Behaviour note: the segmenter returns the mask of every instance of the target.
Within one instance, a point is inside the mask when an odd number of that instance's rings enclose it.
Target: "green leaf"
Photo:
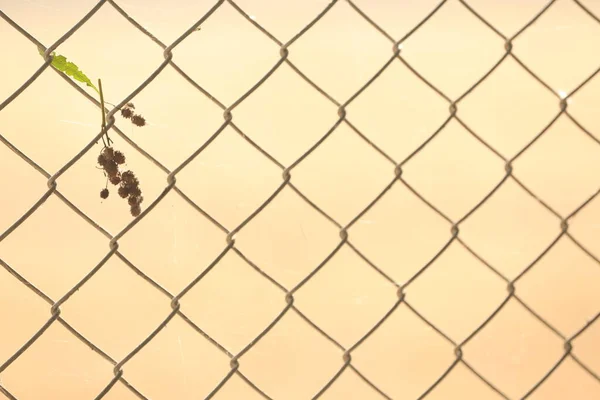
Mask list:
[[[65,57],[61,55],[57,55],[54,51],[52,54],[53,58],[51,65],[58,70],[73,78],[73,79],[86,84],[87,86],[91,87],[98,93],[100,93],[98,89],[84,73],[80,71],[77,65],[69,61]],[[40,55],[44,56],[44,49],[38,48]]]

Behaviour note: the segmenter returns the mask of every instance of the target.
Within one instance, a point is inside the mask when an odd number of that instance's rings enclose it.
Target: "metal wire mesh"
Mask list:
[[[567,100],[580,90],[600,72],[599,68],[566,96],[560,96],[519,58],[512,51],[513,43],[555,4],[556,0],[550,1],[512,37],[505,36],[464,0],[458,2],[504,41],[504,54],[489,71],[460,96],[452,99],[424,77],[403,58],[401,49],[404,42],[431,19],[449,0],[443,0],[421,21],[402,38],[393,38],[351,0],[346,0],[350,7],[391,43],[392,49],[389,59],[360,89],[344,102],[338,102],[315,83],[288,59],[289,49],[340,1],[333,0],[293,38],[285,43],[277,39],[232,0],[221,0],[171,44],[165,44],[142,26],[113,0],[102,0],[55,43],[45,46],[0,10],[0,17],[36,46],[45,49],[44,62],[33,75],[0,105],[0,111],[17,98],[51,65],[53,51],[66,41],[104,6],[110,6],[163,50],[164,60],[144,82],[112,109],[108,110],[108,129],[113,131],[169,176],[165,188],[142,213],[117,234],[111,234],[70,201],[59,189],[58,179],[91,149],[105,132],[100,132],[74,157],[55,172],[46,171],[0,134],[2,143],[47,179],[48,191],[0,236],[0,242],[10,235],[52,196],[56,196],[76,214],[108,239],[109,251],[86,276],[59,299],[52,299],[1,259],[0,265],[50,306],[51,316],[15,354],[0,365],[0,375],[54,324],[61,324],[77,338],[113,366],[114,377],[95,398],[103,398],[119,382],[138,398],[147,399],[142,388],[135,388],[126,378],[123,367],[174,318],[180,318],[230,359],[230,370],[210,393],[201,394],[206,398],[211,398],[224,387],[232,376],[237,375],[260,396],[267,399],[273,398],[240,371],[241,359],[289,312],[295,313],[343,353],[339,369],[312,398],[320,398],[347,369],[351,369],[382,398],[393,398],[352,363],[352,353],[361,346],[402,304],[454,347],[454,360],[447,368],[418,398],[426,398],[448,375],[457,365],[462,364],[502,398],[509,399],[503,390],[475,369],[463,356],[462,348],[469,342],[513,299],[524,307],[549,330],[564,342],[564,353],[555,363],[521,398],[529,398],[567,358],[571,359],[587,374],[600,383],[600,375],[572,353],[572,342],[599,319],[600,312],[575,334],[568,337],[543,318],[516,293],[515,285],[561,238],[566,237],[600,265],[600,261],[569,232],[569,221],[595,198],[600,190],[567,215],[561,215],[541,199],[513,174],[513,163],[534,145],[563,114],[596,142],[600,142],[569,113]],[[112,256],[122,261],[146,282],[169,299],[172,310],[149,336],[119,360],[113,358],[81,334],[61,316],[61,307],[104,266]],[[118,109],[133,99],[167,68],[171,68],[223,110],[223,122],[217,131],[177,168],[170,170],[139,146],[115,124],[114,116]],[[119,240],[152,211],[170,191],[176,193],[199,213],[226,234],[226,242],[220,254],[193,280],[180,293],[171,293],[137,267],[119,251]],[[280,48],[278,62],[250,89],[229,106],[222,103],[204,89],[175,63],[173,51],[184,39],[194,32],[225,3],[229,4],[251,24]],[[204,210],[177,187],[177,175],[218,137],[227,126],[233,128],[249,145],[281,170],[282,178],[280,185],[258,208],[233,229],[228,229]],[[286,166],[258,145],[233,122],[233,112],[283,64],[287,64],[305,81],[338,108],[338,119],[329,130],[294,162]],[[181,311],[180,300],[212,270],[229,252],[234,252],[282,292],[286,305],[262,331],[239,352],[233,353],[202,330],[201,323],[193,321]],[[339,230],[339,241],[322,262],[294,287],[288,289],[264,271],[237,248],[235,236],[273,201],[285,187],[291,189]],[[397,289],[397,299],[386,314],[349,348],[344,346],[309,319],[294,303],[294,295],[327,264],[336,253],[345,246],[350,249]],[[443,124],[406,158],[396,161],[351,123],[345,109],[393,63],[401,63],[449,104],[448,116]],[[381,200],[394,185],[403,185],[452,226],[448,241],[406,282],[396,282],[370,260],[352,243],[348,230],[377,203]],[[438,135],[451,120],[455,120],[505,164],[505,175],[490,192],[460,219],[452,220],[403,179],[403,167]],[[346,125],[368,146],[372,147],[388,162],[395,176],[368,205],[346,225],[339,223],[297,188],[292,182],[293,171],[342,124]],[[405,295],[405,290],[455,242],[462,246],[506,283],[507,295],[483,323],[461,342],[457,342],[421,314]],[[509,58],[517,62],[529,75],[557,98],[558,108],[556,114],[538,134],[512,158],[506,158],[484,140],[457,115],[459,104]],[[561,232],[516,278],[511,279],[501,273],[469,246],[460,236],[460,226],[510,179],[555,216],[561,227]],[[99,107],[99,103],[68,78],[56,71],[67,83],[89,101]],[[599,24],[600,19],[578,0],[571,0]],[[0,392],[10,399],[17,399],[7,387],[0,385]]]

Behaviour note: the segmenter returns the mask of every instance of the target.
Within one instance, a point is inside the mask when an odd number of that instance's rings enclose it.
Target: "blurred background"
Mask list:
[[[0,235],[0,268],[0,399],[152,399],[310,399],[418,399],[600,399],[600,322],[594,322],[600,312],[600,199],[595,198],[600,183],[600,77],[600,0],[499,0],[297,1],[119,0],[105,3],[57,49],[96,82],[100,77],[107,102],[118,104],[146,82],[132,101],[148,123],[139,128],[118,114],[110,137],[140,181],[145,209],[160,201],[132,227],[129,207],[110,183],[108,199],[99,198],[107,180],[96,162],[103,145],[99,140],[56,179],[56,191],[49,191],[47,180],[78,155],[100,133],[100,110],[50,67],[0,112]],[[0,65],[0,102],[4,102],[44,64],[34,43],[8,23],[10,19],[48,48],[97,5],[95,0],[0,0],[0,44],[5,58]],[[148,77],[164,64],[163,49],[123,16],[124,12],[168,47],[210,12],[209,16],[174,48],[172,62],[147,84]],[[209,140],[209,144],[176,175],[177,190],[168,188],[167,176]],[[183,292],[180,312],[156,333],[172,312],[170,297]],[[58,320],[51,321],[51,305],[68,294]],[[124,361],[123,379],[112,386],[114,362]],[[49,175],[38,172],[14,150],[21,151]],[[99,265],[97,272],[71,295],[69,291]],[[231,374],[230,358],[241,352],[238,371]],[[113,256],[108,241],[124,230]],[[47,328],[22,354],[18,351],[43,328]],[[225,124],[224,109],[233,105],[231,124]],[[280,47],[288,42],[288,58],[281,62]],[[33,212],[13,230],[15,223],[33,207]],[[234,231],[235,245],[228,246],[227,233]],[[286,292],[293,290],[293,308],[286,301]],[[94,89],[76,85],[97,100]],[[344,351],[351,349],[351,364],[345,364]],[[90,348],[68,326],[94,344]],[[291,167],[288,185],[282,170]]]

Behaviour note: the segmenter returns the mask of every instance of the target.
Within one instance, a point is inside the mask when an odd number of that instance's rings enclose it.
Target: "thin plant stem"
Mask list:
[[[102,124],[102,129],[106,137],[107,142],[110,147],[112,141],[109,136],[108,134],[108,130],[106,128],[106,124],[105,105],[103,93],[101,81],[101,79],[98,79],[98,83],[100,99],[101,104]],[[105,146],[106,148],[106,143]]]

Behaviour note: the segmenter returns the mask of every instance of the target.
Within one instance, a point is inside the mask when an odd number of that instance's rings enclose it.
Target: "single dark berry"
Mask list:
[[[128,192],[130,195],[138,197],[141,196],[141,191],[140,189],[137,185],[135,186],[128,187]]]
[[[132,183],[137,180],[134,173],[131,171],[130,170],[123,172],[121,175],[122,181],[127,184],[128,183]]]
[[[100,196],[102,199],[106,199],[109,195],[109,190],[106,188],[102,190],[101,189]]]
[[[104,167],[104,164],[105,166],[107,160],[106,159],[103,154],[100,154],[98,157],[97,161],[100,166]]]
[[[131,207],[130,211],[132,215],[132,216],[136,217],[140,215],[141,211],[141,207],[138,205],[136,205]]]
[[[139,185],[139,180],[135,177],[131,178],[129,176],[127,181],[123,180],[123,185],[125,185],[131,188],[136,187]]]
[[[130,195],[139,196],[141,193],[137,182],[133,183],[125,184],[122,183],[121,186],[124,186]]]
[[[121,114],[124,118],[128,119],[132,117],[134,115],[132,109],[128,108],[124,108],[121,110]]]
[[[111,176],[110,175],[109,180],[113,185],[117,185],[121,182],[121,178],[119,174],[117,172],[117,175]]]
[[[102,154],[106,160],[112,160],[114,156],[114,152],[112,147],[105,147],[102,151],[101,155]]]
[[[108,176],[111,177],[116,176],[118,173],[118,167],[116,162],[112,160],[108,161],[107,160],[104,166],[104,169]]]
[[[123,153],[119,151],[115,151],[114,153],[113,160],[114,161],[118,164],[124,164],[125,162],[125,157]]]
[[[144,126],[146,123],[145,118],[140,115],[133,115],[131,118],[131,122],[135,125],[139,126],[140,127]]]
[[[125,187],[124,186],[120,186],[118,190],[118,193],[121,198],[127,198],[129,194],[129,190]]]
[[[131,193],[128,199],[128,204],[131,206],[140,205],[143,201],[143,197],[139,196],[136,196],[132,194]]]

